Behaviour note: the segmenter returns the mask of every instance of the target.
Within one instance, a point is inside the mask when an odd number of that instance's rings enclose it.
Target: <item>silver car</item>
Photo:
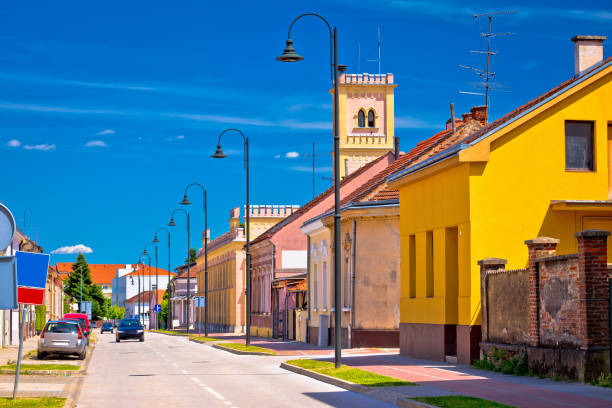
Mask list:
[[[86,346],[87,340],[80,326],[77,322],[63,321],[48,321],[40,335],[38,343],[37,358],[42,359],[48,354],[77,355],[82,361],[86,356]]]

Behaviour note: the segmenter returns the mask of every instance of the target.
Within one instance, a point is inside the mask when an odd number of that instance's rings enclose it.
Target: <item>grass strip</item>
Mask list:
[[[31,370],[64,370],[68,371],[73,370],[80,370],[81,368],[80,366],[67,364],[21,364],[20,370],[21,372]],[[5,369],[16,370],[16,364],[8,364],[0,367],[0,369]]]
[[[166,334],[178,336],[187,336],[187,334],[186,333],[168,330],[165,330],[160,329],[156,330],[149,330],[150,332]]]
[[[495,402],[474,397],[462,396],[442,396],[438,397],[416,397],[411,399],[431,405],[444,408],[516,408],[511,406]]]
[[[64,398],[48,397],[21,397],[14,400],[8,398],[2,397],[0,400],[0,408],[10,407],[21,408],[37,408],[41,407],[50,408],[60,408],[64,406],[65,400]]]
[[[270,349],[265,348],[256,346],[248,346],[248,348],[245,344],[237,343],[221,343],[217,345],[219,346],[239,351],[253,352],[264,353],[274,355],[277,353]]]
[[[307,359],[286,360],[286,364],[292,365],[326,375],[337,378],[357,384],[369,387],[407,386],[416,386],[417,384],[405,381],[395,378],[344,365],[336,369],[334,363]]]
[[[210,337],[194,335],[192,335],[188,336],[192,339],[194,339],[207,342],[220,341],[220,339]]]

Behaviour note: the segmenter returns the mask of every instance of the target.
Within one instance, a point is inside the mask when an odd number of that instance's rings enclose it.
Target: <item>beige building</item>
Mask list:
[[[62,319],[64,312],[63,308],[64,300],[64,287],[62,277],[54,267],[49,267],[48,269],[47,280],[45,290],[46,320]]]
[[[230,211],[230,230],[208,243],[208,294],[207,304],[209,308],[208,327],[209,332],[232,332],[239,333],[244,332],[246,311],[245,295],[246,283],[245,276],[246,256],[244,247],[246,243],[246,238],[244,224],[241,219],[240,208],[236,207]],[[286,209],[297,209],[297,206],[271,205],[250,205],[250,222],[251,226],[250,239],[254,239],[290,214]],[[197,263],[198,267],[198,296],[204,296],[205,290],[204,261],[204,248],[198,251]],[[205,319],[205,308],[196,308],[197,320],[203,326]]]

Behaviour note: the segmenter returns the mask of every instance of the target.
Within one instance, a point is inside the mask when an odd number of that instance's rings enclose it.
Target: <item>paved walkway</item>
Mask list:
[[[18,344],[2,348],[0,348],[0,365],[5,365],[9,361],[13,361],[17,360],[19,346]],[[23,346],[23,354],[25,357],[25,354],[32,350],[36,350],[37,348],[38,336],[34,336],[29,338],[24,341]]]

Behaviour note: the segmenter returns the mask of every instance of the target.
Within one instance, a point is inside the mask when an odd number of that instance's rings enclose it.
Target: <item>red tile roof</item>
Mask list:
[[[271,237],[283,227],[307,212],[333,193],[334,189],[333,185],[293,213],[282,220],[263,233],[251,242],[251,245],[264,240]],[[386,159],[394,153],[390,152],[381,156],[358,169],[342,179],[339,186],[341,187],[355,178],[359,176],[381,161]]]
[[[110,285],[117,274],[117,269],[122,268],[126,268],[126,264],[89,264],[89,267],[93,283],[101,285]],[[66,279],[72,270],[73,263],[69,262],[58,262],[55,266],[56,270],[60,273],[62,280]],[[145,265],[145,275],[155,275],[155,269],[153,266],[150,273],[148,265]],[[159,268],[159,274],[168,274],[166,270]],[[136,264],[132,264],[133,268]],[[135,274],[134,272],[129,274]]]

